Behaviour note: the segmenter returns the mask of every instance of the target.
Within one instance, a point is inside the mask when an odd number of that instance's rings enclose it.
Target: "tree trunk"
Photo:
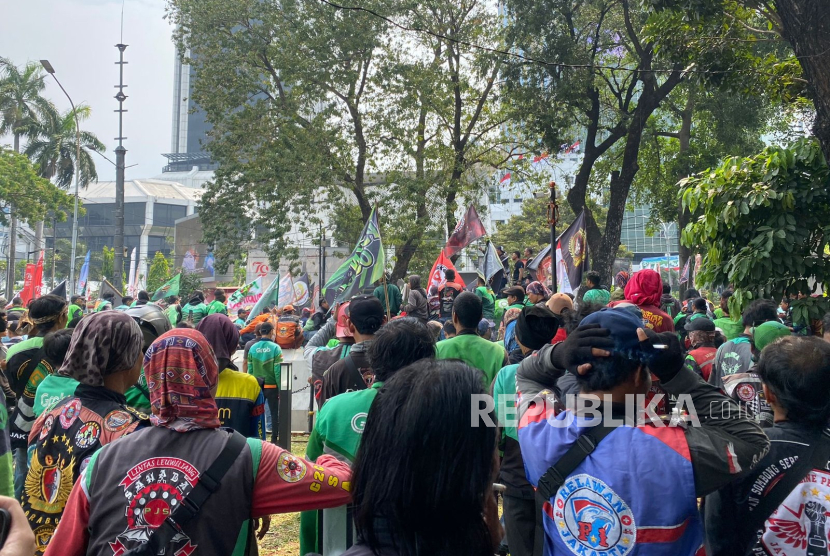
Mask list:
[[[9,302],[14,294],[15,272],[15,255],[16,247],[17,221],[14,204],[10,203],[10,213],[9,242],[7,278],[6,295]],[[14,151],[20,153],[20,134],[15,132],[13,141]]]
[[[776,9],[781,21],[783,36],[791,44],[803,70],[816,110],[816,116],[813,131],[819,142],[826,159],[830,162],[830,7],[827,0],[775,0]]]
[[[694,87],[690,86],[686,105],[681,114],[681,127],[678,133],[679,145],[679,156],[682,157],[687,153],[690,147],[691,132],[695,102],[695,92]],[[693,255],[691,249],[683,245],[680,241],[680,236],[683,230],[689,223],[691,216],[688,210],[684,210],[682,204],[682,200],[678,200],[678,218],[677,222],[679,255],[679,266],[681,274],[687,262]],[[692,266],[690,262],[690,275],[685,287],[689,288],[691,283]]]

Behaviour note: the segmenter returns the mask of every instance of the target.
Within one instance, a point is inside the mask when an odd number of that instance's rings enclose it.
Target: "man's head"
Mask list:
[[[519,260],[521,257],[521,255],[519,251],[513,251],[511,255],[511,260],[515,261],[514,262]]]
[[[442,329],[444,333],[445,339],[453,338],[457,335],[457,331],[455,326],[451,320],[447,320],[443,325]]]
[[[790,329],[778,320],[765,322],[758,326],[752,328],[752,350],[753,358],[757,361],[761,353],[765,347],[773,343],[779,339],[791,335]]]
[[[728,306],[729,300],[734,293],[731,289],[727,289],[722,292],[720,298],[720,305],[719,303],[721,309],[728,314]]]
[[[328,311],[329,307],[329,304],[325,297],[321,297],[319,301],[319,307],[323,309],[323,311]]]
[[[275,330],[274,325],[270,322],[265,321],[259,325],[259,335],[261,338],[268,339],[273,341],[275,336]]]
[[[600,283],[601,281],[599,273],[595,271],[590,271],[586,273],[586,283],[589,288],[595,288],[600,287]]]
[[[533,304],[535,304],[545,300],[549,297],[550,293],[541,282],[535,281],[528,284],[526,292],[529,301]]]
[[[611,357],[595,358],[591,363],[591,370],[583,374],[575,375],[583,393],[618,391],[624,393],[645,394],[651,386],[651,377],[644,362],[644,357],[636,330],[643,327],[642,319],[637,318],[633,312],[620,308],[605,308],[587,316],[582,320],[581,325],[597,324],[610,331],[610,337],[616,342]]]
[[[81,295],[73,295],[71,298],[71,303],[75,305],[80,307],[84,307],[85,303],[85,298]]]
[[[244,308],[240,308],[237,312],[237,317],[241,319],[247,319],[248,313],[249,315],[249,310],[248,310]]]
[[[285,305],[282,309],[282,314],[287,316],[288,315],[294,315],[295,313],[295,309],[293,305],[289,304],[290,305]]]
[[[685,329],[688,333],[690,343],[693,348],[706,347],[714,346],[716,328],[713,322],[709,319],[705,317],[698,317],[686,323]]]
[[[523,353],[528,353],[540,349],[545,345],[549,344],[558,331],[559,321],[556,315],[543,305],[534,305],[523,308],[517,320],[516,329],[516,338]]]
[[[258,338],[260,338],[262,334],[261,335],[261,331],[262,323],[260,323],[256,325],[254,329],[254,335]]]
[[[744,311],[742,315],[742,322],[747,332],[751,327],[760,325],[765,322],[777,320],[777,308],[774,302],[763,299],[759,299],[752,302]]]
[[[482,301],[478,296],[471,292],[462,292],[456,298],[453,304],[452,321],[458,331],[465,330],[475,330],[482,317]]]
[[[109,291],[102,295],[102,299],[110,303],[114,301],[114,297],[115,297],[114,293]]]
[[[50,331],[65,328],[68,317],[67,313],[68,305],[64,298],[53,295],[45,295],[33,301],[29,310],[29,317],[34,325],[33,335],[43,336]]]
[[[135,300],[134,297],[130,296],[124,296],[122,299],[122,305],[130,306]]]
[[[826,313],[822,320],[823,332],[823,338],[825,342],[830,342],[830,313]]]
[[[692,304],[693,312],[696,313],[707,313],[708,309],[708,305],[705,299],[700,297],[693,300]]]
[[[533,249],[528,247],[527,246],[524,250],[524,256],[529,259],[532,259],[533,257]]]
[[[815,337],[790,336],[779,340],[771,344],[762,351],[756,371],[763,381],[765,397],[774,410],[776,421],[783,419],[811,427],[825,427],[830,417],[830,382],[827,378],[830,374],[830,344]]]
[[[148,292],[144,290],[142,290],[138,292],[137,296],[137,300],[140,301],[145,302],[149,302],[150,300],[150,296]]]
[[[684,297],[684,302],[685,300],[694,299],[700,297],[700,294],[698,290],[692,288],[685,290]]]
[[[486,286],[486,282],[485,278],[482,274],[478,274],[477,279],[477,286],[480,287]]]
[[[17,296],[15,297],[14,297],[12,301],[12,305],[15,307],[19,307],[23,305],[23,299]]]
[[[375,340],[368,350],[368,356],[375,374],[375,381],[386,381],[397,371],[419,360],[435,357],[435,346],[433,338],[426,325],[411,317],[407,317],[394,320],[381,328],[375,336]]]
[[[445,278],[447,282],[454,282],[456,278],[456,274],[454,270],[448,268],[445,272]]]
[[[564,310],[568,310],[573,311],[574,307],[572,299],[567,294],[561,293],[554,293],[548,300],[546,304],[547,306],[555,315],[562,315]]]
[[[505,289],[503,292],[506,296],[509,305],[523,302],[525,297],[525,292],[523,287],[519,286],[513,286]]]
[[[354,335],[355,339],[359,342],[372,337],[383,325],[385,321],[385,314],[381,301],[372,295],[363,295],[352,298],[349,309],[349,330]]]
[[[504,247],[500,245],[496,247],[496,251],[499,256],[500,256],[504,255],[505,251],[504,252]]]
[[[227,299],[225,291],[222,289],[218,288],[214,290],[214,299],[217,301],[224,303]]]
[[[168,305],[173,305],[179,302],[179,297],[175,295],[171,295],[166,298]]]
[[[671,286],[668,284],[663,284],[663,289],[662,287],[663,295],[670,295],[671,293]]]

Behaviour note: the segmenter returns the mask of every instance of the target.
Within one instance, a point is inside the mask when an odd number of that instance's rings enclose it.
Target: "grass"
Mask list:
[[[291,513],[271,516],[270,530],[259,544],[259,556],[299,556],[299,529],[300,517],[299,513]],[[307,445],[308,435],[292,435],[292,453],[304,458]]]

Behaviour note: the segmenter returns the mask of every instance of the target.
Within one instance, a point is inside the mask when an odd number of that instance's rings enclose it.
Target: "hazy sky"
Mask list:
[[[114,161],[118,125],[114,85],[118,84],[118,50],[113,46],[120,42],[121,0],[3,0],[0,10],[0,55],[20,65],[30,60],[48,59],[55,68],[57,76],[75,103],[86,103],[92,107],[92,116],[80,127],[94,133],[107,147],[106,156]],[[172,27],[163,19],[165,0],[126,0],[124,7],[124,43],[129,45],[125,53],[125,82],[128,86],[125,91],[129,98],[125,101],[124,128],[127,167],[126,179],[148,178],[160,174],[166,160],[160,153],[170,152],[173,93],[173,65],[175,52],[171,39]],[[45,94],[62,111],[71,109],[69,103],[53,79],[49,77]],[[98,155],[94,155],[100,180],[114,180],[114,166]],[[0,138],[0,144],[11,144],[11,138]]]

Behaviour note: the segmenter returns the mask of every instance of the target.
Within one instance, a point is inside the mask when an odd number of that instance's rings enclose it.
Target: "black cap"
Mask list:
[[[380,300],[372,295],[363,295],[352,298],[349,308],[349,319],[362,334],[371,334],[378,330],[382,324],[385,313]]]
[[[709,319],[705,317],[699,317],[692,320],[685,325],[685,331],[694,331],[715,332],[716,328],[713,322]]]
[[[513,296],[517,297],[524,298],[525,294],[524,288],[520,286],[513,286],[503,289],[503,293],[508,296]]]
[[[523,308],[518,318],[516,326],[516,335],[519,342],[524,346],[534,351],[540,349],[551,341],[558,331],[559,321],[556,315],[543,305],[535,305]]]

